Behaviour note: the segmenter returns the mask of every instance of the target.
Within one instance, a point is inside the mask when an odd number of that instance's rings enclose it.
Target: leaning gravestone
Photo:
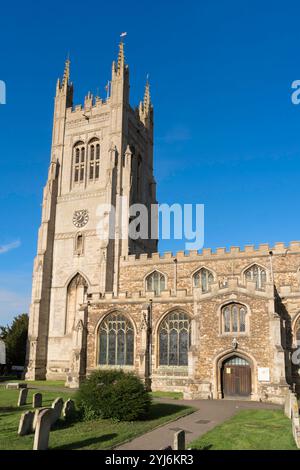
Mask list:
[[[32,431],[33,422],[34,416],[34,412],[32,411],[27,411],[21,414],[18,431],[18,435],[22,436],[25,435],[30,434]]]
[[[52,409],[48,407],[43,407],[45,408],[39,408],[35,410],[34,415],[33,423],[32,428],[33,432],[35,431],[37,423],[38,418],[42,411],[46,410],[47,409]]]
[[[173,449],[176,450],[185,450],[185,432],[184,430],[180,430],[174,434]]]
[[[34,394],[33,395],[33,401],[32,406],[33,408],[37,408],[42,407],[42,394],[40,393],[36,393]]]
[[[63,404],[62,414],[65,420],[71,419],[73,415],[74,416],[75,409],[75,405],[73,400],[69,399]]]
[[[49,438],[52,420],[53,410],[52,408],[42,410],[38,417],[35,431],[34,440],[33,450],[47,450],[48,448]]]
[[[25,405],[26,405],[27,396],[28,394],[28,389],[26,388],[24,388],[20,390],[19,395],[18,403],[18,407]]]
[[[63,399],[58,397],[59,398],[56,398],[52,404],[53,413],[52,416],[52,424],[54,424],[61,416],[62,411],[64,402],[63,403]]]

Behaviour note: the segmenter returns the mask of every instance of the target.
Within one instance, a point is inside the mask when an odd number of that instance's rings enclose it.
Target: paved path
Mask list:
[[[118,450],[158,450],[173,444],[173,435],[177,430],[182,429],[186,431],[186,444],[202,435],[217,425],[228,419],[241,409],[281,409],[282,407],[277,405],[255,402],[228,400],[177,400],[159,399],[160,402],[193,406],[199,410],[192,414],[169,423],[160,427],[116,448]]]

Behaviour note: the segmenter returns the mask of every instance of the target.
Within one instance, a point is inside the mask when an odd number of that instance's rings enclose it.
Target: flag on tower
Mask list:
[[[121,38],[127,36],[127,32],[122,32],[120,35]]]

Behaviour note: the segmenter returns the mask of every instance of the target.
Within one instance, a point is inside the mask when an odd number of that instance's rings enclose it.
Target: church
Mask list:
[[[153,109],[148,81],[143,98],[137,108],[132,108],[129,99],[129,68],[125,61],[124,45],[121,41],[117,61],[113,63],[109,91],[105,100],[87,94],[83,105],[73,105],[73,85],[70,79],[70,62],[66,62],[63,78],[57,82],[54,110],[52,145],[48,178],[43,192],[42,219],[38,234],[37,254],[34,263],[26,367],[26,380],[64,380],[69,387],[77,388],[86,375],[97,369],[121,368],[142,378],[149,390],[181,391],[186,399],[219,399],[234,398],[283,403],[288,390],[300,388],[298,345],[300,338],[300,242],[277,243],[273,246],[268,245],[207,249],[190,251],[157,253],[157,239],[134,239],[121,237],[119,222],[121,213],[120,196],[126,196],[130,204],[140,203],[149,208],[156,203],[156,184],[153,172]],[[107,233],[99,238],[97,209],[101,203],[115,207],[115,218],[108,217]]]

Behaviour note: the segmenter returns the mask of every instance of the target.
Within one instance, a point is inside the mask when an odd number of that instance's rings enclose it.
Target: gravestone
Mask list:
[[[75,409],[75,405],[73,400],[69,399],[64,403],[63,407],[62,414],[65,420],[71,419],[73,415],[74,417]]]
[[[175,432],[173,440],[173,449],[176,450],[185,450],[185,432],[184,430],[180,430],[180,431]]]
[[[27,411],[21,414],[18,431],[18,435],[22,436],[25,435],[30,434],[32,431],[34,415],[34,412],[32,411]]]
[[[294,394],[292,397],[291,403],[292,413],[292,417],[293,423],[297,426],[299,426],[300,425],[299,420],[299,408],[297,398]]]
[[[48,408],[41,411],[41,412],[38,416],[35,432],[33,450],[47,450],[48,448],[49,438],[52,420],[53,410],[52,408]]]
[[[294,439],[298,449],[300,448],[300,428],[299,426],[295,424],[294,419],[292,422],[292,430]]]
[[[11,383],[7,383],[6,385],[6,389],[20,389],[27,388],[27,384],[15,382]]]
[[[26,402],[28,393],[28,389],[26,388],[22,388],[19,393],[18,403],[18,407],[25,405],[26,405]]]
[[[52,414],[52,424],[54,424],[61,416],[62,411],[64,402],[63,403],[63,399],[58,397],[59,398],[56,398],[52,404],[53,413]]]
[[[44,407],[42,408],[36,409],[34,413],[34,417],[33,421],[32,430],[35,431],[36,427],[39,414],[43,411],[47,409],[52,409],[48,407]]]
[[[289,390],[286,396],[284,408],[284,414],[289,418],[291,418],[291,396],[292,394]]]
[[[33,408],[37,408],[42,407],[42,394],[40,393],[36,393],[34,394],[33,395],[33,401],[32,406]]]

